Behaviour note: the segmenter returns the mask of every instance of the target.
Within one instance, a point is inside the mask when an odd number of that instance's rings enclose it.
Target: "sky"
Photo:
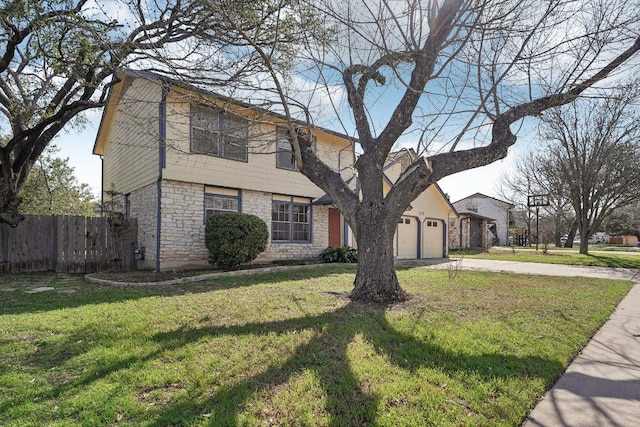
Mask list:
[[[89,113],[88,121],[84,129],[62,132],[55,141],[56,146],[61,149],[57,156],[64,158],[68,157],[70,166],[74,168],[75,175],[79,182],[88,184],[99,200],[101,189],[101,161],[99,156],[92,154],[93,147],[98,129],[102,110],[97,110]],[[518,150],[512,148],[507,158],[487,166],[466,171],[442,179],[439,184],[444,193],[448,194],[452,203],[477,192],[499,198],[497,186],[497,181],[501,174],[510,170],[517,159]]]
[[[88,184],[98,198],[101,190],[101,159],[91,153],[100,121],[101,111],[89,112],[89,120],[84,129],[62,132],[54,142],[60,149],[59,156],[68,158],[79,182]],[[520,134],[518,143],[511,149],[507,158],[487,166],[466,171],[445,178],[438,182],[444,193],[448,194],[451,201],[455,201],[477,192],[499,198],[498,181],[500,176],[513,170],[519,153],[527,150],[532,140],[531,134]],[[404,43],[404,37],[389,37],[397,29],[397,34],[414,29],[413,22],[398,20],[395,15],[385,23],[387,31],[381,32],[377,20],[375,25],[363,26],[359,36],[352,34],[344,43],[332,44],[329,53],[328,60],[352,59],[352,55],[356,56],[355,60],[359,60],[359,54],[363,54],[366,62],[369,49],[369,38],[376,40],[383,37],[385,47],[395,42]],[[317,89],[319,79],[314,79],[302,72],[297,75],[303,79],[291,79],[291,88],[296,94],[296,101],[304,102],[305,93],[315,93],[308,100],[309,106],[320,110],[329,106],[335,107],[336,117],[350,117],[349,113],[344,114],[345,100],[345,93],[336,82],[342,79],[342,73],[335,74],[339,79],[335,81],[323,70],[315,70],[327,79],[331,95]],[[457,96],[467,85],[457,85],[462,82],[456,78],[455,70],[462,71],[462,79],[466,81],[469,72],[466,67],[459,68],[452,66],[446,69],[453,73],[445,79],[449,83],[439,88],[430,86],[428,100],[424,105],[420,104],[422,111],[429,111],[432,105],[437,110],[438,101],[444,99],[465,99]],[[400,97],[403,91],[398,89],[391,77],[396,74],[391,73],[387,78],[389,83],[381,86],[379,90],[374,89],[367,93],[368,99],[377,101],[378,107],[370,110],[383,126],[391,111],[388,106]],[[115,16],[122,22],[134,22],[134,18],[121,3],[110,0],[99,2],[92,0],[86,5],[86,10],[99,15]],[[368,7],[352,10],[357,14],[351,17],[358,20],[363,13],[362,22],[375,22],[364,18],[377,18],[377,9]],[[328,118],[329,122],[316,122],[317,125],[353,135],[348,122],[343,129]],[[487,135],[479,135],[469,131],[469,140],[464,139],[459,147],[467,148],[476,142],[475,138],[479,136],[480,142],[487,142]],[[523,76],[516,72],[504,81],[506,90],[517,88],[517,84]],[[550,42],[554,42],[555,31],[548,34]],[[363,43],[365,50],[358,50],[358,40]],[[419,21],[422,17],[418,14],[411,18]],[[561,55],[553,60],[559,61],[566,59]],[[619,10],[618,6],[613,5],[611,10]],[[543,11],[535,8],[531,10],[536,13]],[[580,21],[581,17],[579,13],[574,19]],[[568,19],[566,25],[570,25],[574,20]],[[443,145],[452,141],[438,141]],[[421,36],[426,37],[427,32],[421,32]],[[335,104],[328,99],[334,97]],[[401,3],[393,4],[401,8]],[[376,88],[371,83],[369,88]],[[463,110],[466,105],[459,105]],[[322,52],[326,54],[324,46]],[[334,111],[331,107],[328,111]]]

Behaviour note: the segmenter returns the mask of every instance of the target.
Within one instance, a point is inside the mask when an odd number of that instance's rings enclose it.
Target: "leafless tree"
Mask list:
[[[20,193],[33,166],[50,142],[66,127],[82,124],[85,111],[104,106],[114,72],[121,67],[139,67],[179,75],[198,70],[201,65],[200,58],[207,58],[207,66],[211,65],[209,60],[216,52],[220,58],[232,58],[221,53],[221,47],[232,51],[236,37],[228,31],[216,8],[205,7],[200,0],[179,0],[168,2],[158,2],[138,0],[115,0],[107,2],[95,2],[87,0],[7,0],[0,3],[0,222],[15,226],[24,218],[19,213]],[[234,69],[234,75],[226,75],[221,72],[206,79],[207,84],[221,84],[230,79],[241,80],[245,74],[254,73],[255,57],[243,57],[235,60],[233,64],[223,61],[218,64],[219,70]],[[238,14],[251,12],[249,6],[257,2],[227,2]],[[264,25],[261,33],[270,40],[286,45],[286,41],[271,36]],[[200,44],[196,34],[207,35],[208,45]],[[260,47],[261,41],[257,37],[253,43]],[[215,47],[210,44],[210,40],[216,40]]]
[[[351,187],[335,172],[314,155],[307,134],[313,130],[299,131],[291,119],[289,123],[293,149],[300,171],[325,191],[341,211],[355,233],[359,250],[359,263],[352,298],[377,301],[392,301],[406,298],[395,275],[392,241],[398,219],[410,203],[430,185],[451,174],[488,164],[504,157],[517,138],[515,132],[525,119],[538,117],[547,109],[571,103],[581,96],[606,90],[636,63],[635,54],[640,48],[638,20],[640,5],[626,2],[596,0],[539,2],[516,0],[479,1],[463,0],[425,1],[310,1],[295,3],[321,13],[323,30],[320,42],[311,30],[308,41],[296,55],[299,66],[328,88],[340,84],[346,94],[350,115],[340,117],[344,130],[353,129],[362,150],[354,166],[360,186],[357,190]],[[407,138],[413,141],[417,150],[423,155],[404,171],[387,194],[383,194],[383,166],[391,149]],[[292,118],[297,105],[291,101],[268,51],[258,46],[252,46],[265,63],[285,115]],[[237,31],[238,36],[251,45],[253,34]],[[307,118],[312,122],[312,111],[306,110]]]
[[[540,208],[549,222],[549,218],[554,218],[554,231],[552,240],[556,246],[561,246],[561,236],[566,233],[569,237],[564,245],[571,247],[577,228],[577,222],[568,195],[567,183],[563,178],[560,170],[557,166],[557,160],[549,156],[544,150],[540,152],[528,152],[518,159],[513,170],[504,173],[499,179],[499,191],[502,197],[517,203],[520,211],[526,213],[527,230],[531,231],[531,222],[535,217],[528,205],[528,196],[536,194],[548,194],[549,206]]]
[[[346,95],[349,115],[339,114],[339,125],[348,132],[352,129],[361,150],[354,167],[360,186],[353,188],[313,153],[310,139],[315,113],[291,99],[286,83],[292,74],[282,74],[272,59],[272,51],[253,42],[256,33],[234,28],[234,15],[226,23],[263,61],[283,114],[292,119],[301,111],[310,124],[308,129],[298,129],[295,120],[289,120],[292,148],[300,171],[329,195],[356,234],[360,260],[351,298],[387,302],[406,298],[394,272],[393,239],[398,219],[414,199],[440,178],[502,159],[517,139],[516,131],[529,118],[538,118],[545,110],[571,103],[581,96],[604,93],[637,63],[636,53],[640,48],[639,28],[640,4],[598,0],[538,2],[519,0],[365,1],[303,0],[288,4],[288,17],[304,9],[304,16],[314,15],[314,23],[307,33],[307,42],[297,47],[293,72],[300,70],[298,77],[322,82],[325,95],[339,85]],[[389,153],[398,143],[412,141],[416,150],[422,155],[403,172],[386,196],[383,192],[383,167]],[[342,114],[342,106],[336,103],[335,110]]]
[[[598,100],[581,100],[567,106],[550,110],[543,120],[542,134],[548,141],[547,162],[553,159],[553,174],[563,181],[567,191],[567,197],[574,211],[581,237],[579,253],[588,254],[588,239],[615,210],[640,200],[640,117],[638,89],[634,84],[617,90],[613,96]]]
[[[41,144],[29,142],[52,137],[77,112],[97,104],[94,97],[113,67],[145,47],[155,47],[197,24],[207,22],[207,31],[199,31],[197,45],[183,47],[173,64],[229,80],[260,90],[272,107],[287,117],[292,147],[299,170],[331,197],[356,235],[360,258],[352,298],[385,302],[405,299],[395,273],[392,241],[398,219],[416,197],[440,178],[502,159],[517,139],[517,130],[529,118],[538,118],[545,110],[574,102],[580,96],[604,93],[637,63],[636,53],[640,48],[639,28],[640,4],[618,0],[558,0],[547,2],[516,0],[376,0],[201,0],[160,11],[150,23],[147,11],[135,11],[137,29],[120,39],[123,50],[108,50],[99,40],[113,33],[111,21],[98,21],[99,32],[91,26],[90,33],[101,35],[86,48],[65,38],[52,43],[51,58],[77,65],[69,84],[58,85],[64,92],[45,98],[53,111],[62,111],[43,124],[21,125],[22,109],[11,115],[13,135],[3,138],[1,215],[4,221],[17,221],[8,214],[14,207],[22,176],[42,150]],[[294,89],[296,80],[310,83],[308,92],[331,99],[335,126],[356,137],[361,153],[353,166],[359,185],[354,188],[315,155],[310,138],[314,127],[332,111],[315,111]],[[3,81],[24,69],[20,46],[39,46],[29,17],[16,20],[6,6],[2,11],[3,39],[8,52],[0,63]],[[86,2],[78,1],[69,8],[59,7],[67,2],[59,1],[58,7],[37,13],[39,21],[52,24],[52,34],[77,34],[88,29],[78,13]],[[383,194],[383,167],[390,151],[402,143],[412,143],[421,156],[404,171],[387,194]],[[5,93],[17,93],[18,102],[34,105],[13,82]],[[98,63],[86,60],[83,52],[96,52],[104,54]],[[62,110],[60,99],[79,99]],[[310,125],[300,129],[295,118],[305,120]],[[51,81],[66,82],[50,71]],[[47,60],[45,70],[59,70]],[[36,127],[35,136],[28,138],[26,131]],[[192,6],[188,19],[180,12]],[[15,151],[15,147],[27,144],[31,148]],[[79,75],[83,84],[75,87]],[[95,74],[103,79],[87,79]],[[58,45],[68,50],[61,54]]]

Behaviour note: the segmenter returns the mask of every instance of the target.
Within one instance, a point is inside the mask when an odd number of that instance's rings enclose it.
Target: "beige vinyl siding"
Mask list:
[[[410,211],[406,212],[407,215],[415,215],[424,218],[447,220],[451,209],[436,187],[432,184],[419,196],[410,205],[414,208]]]
[[[443,248],[444,229],[452,212],[449,204],[435,185],[431,185],[410,204],[410,208],[404,213],[403,220],[410,219],[411,227],[404,224],[399,224],[404,230],[405,236],[396,232],[394,239],[394,250],[398,258],[411,258],[416,250],[415,242],[405,235],[410,231],[416,234],[418,229],[412,227],[416,220],[421,222],[421,234],[420,239],[421,257],[441,257],[443,253]],[[385,171],[385,175],[393,182],[400,176],[401,165],[397,163]],[[426,221],[437,222],[437,227],[426,228]],[[388,183],[383,183],[383,189],[385,196],[390,189]],[[428,233],[442,233],[443,236],[438,239],[433,238],[437,237]]]
[[[199,154],[190,154],[190,124],[189,115],[191,98],[187,95],[173,90],[168,96],[167,151],[166,168],[163,173],[164,178],[174,180],[266,192],[316,198],[322,196],[324,192],[299,172],[276,168],[276,125],[272,123],[265,123],[265,117],[250,121],[249,134],[249,150],[247,162]],[[318,132],[317,152],[322,159],[335,169],[353,165],[353,155],[348,142],[329,133]],[[348,167],[344,172],[346,180],[350,177],[351,171]]]
[[[159,104],[161,100],[161,88],[159,84],[145,79],[133,79],[127,76],[114,116],[110,123],[102,124],[110,126],[108,139],[104,149],[103,191],[109,191],[113,188],[118,192],[126,194],[157,181],[159,170],[158,164],[159,154]]]
[[[422,220],[422,227],[421,254],[422,258],[429,257],[439,257],[446,254],[447,244],[443,249],[443,240],[446,234],[445,228],[448,222],[449,215],[452,211],[449,205],[435,185],[431,185],[415,200],[411,204],[413,208],[411,214],[415,213]],[[427,229],[425,222],[434,220],[438,222],[437,230]],[[430,238],[428,234],[432,232],[441,233],[442,237],[439,239]],[[437,247],[432,247],[434,240]]]

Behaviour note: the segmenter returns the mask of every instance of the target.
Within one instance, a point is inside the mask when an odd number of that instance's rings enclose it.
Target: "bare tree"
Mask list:
[[[399,217],[419,194],[443,177],[502,159],[517,139],[515,131],[528,118],[537,118],[547,109],[571,103],[583,95],[604,91],[634,65],[640,42],[638,35],[640,4],[597,0],[537,2],[518,0],[366,1],[303,0],[288,4],[287,18],[298,14],[301,24],[313,12],[314,24],[307,31],[307,42],[298,47],[292,72],[283,74],[273,60],[272,50],[254,43],[256,33],[235,27],[233,13],[226,23],[262,60],[281,111],[288,119],[292,147],[299,170],[327,193],[346,218],[357,239],[359,262],[352,299],[392,301],[405,299],[395,273],[392,241]],[[309,135],[313,133],[314,112],[289,95],[287,83],[296,71],[299,78],[316,81],[325,96],[339,86],[346,95],[349,115],[335,102],[338,124],[357,137],[361,152],[353,166],[360,186],[353,188],[314,154]],[[405,170],[387,194],[383,194],[383,165],[395,144],[412,141],[416,150],[422,155]],[[293,119],[299,113],[310,123],[306,129],[299,129]]]
[[[199,58],[218,53],[221,59],[231,57],[223,54],[215,46],[234,49],[234,37],[223,24],[216,9],[204,8],[200,0],[179,0],[168,2],[149,2],[141,0],[114,0],[106,3],[83,0],[6,0],[0,6],[0,222],[16,226],[24,217],[19,213],[20,193],[34,164],[52,140],[67,126],[82,124],[84,111],[104,106],[109,86],[116,82],[110,80],[118,68],[134,66],[161,70],[166,73],[179,74],[199,69]],[[253,72],[254,58],[248,56],[231,64],[221,61],[219,70],[234,68],[234,75],[219,74],[208,79],[208,83],[220,84],[231,78],[240,80],[244,74]],[[262,3],[256,2],[223,2],[238,14],[251,13],[250,5]],[[217,41],[214,47],[198,45],[195,34],[207,34],[208,39]],[[287,40],[271,37],[266,26],[261,29],[270,40],[285,45]],[[260,47],[260,41],[257,37],[255,43]],[[282,30],[283,37],[290,33]]]
[[[617,90],[615,95],[606,99],[596,100],[581,100],[569,106],[551,110],[543,120],[542,134],[549,141],[547,159],[554,159],[553,169],[555,175],[561,178],[567,189],[567,197],[573,207],[581,236],[580,253],[588,254],[588,239],[615,210],[640,200],[640,146],[637,142],[640,138],[640,116],[638,108],[638,90],[634,85]]]
[[[635,54],[640,48],[639,28],[640,4],[618,0],[559,0],[545,3],[520,0],[431,0],[427,1],[303,0],[201,0],[170,2],[123,1],[132,17],[124,27],[103,11],[87,17],[86,0],[40,2],[15,0],[0,8],[2,42],[6,52],[0,62],[0,104],[10,131],[3,131],[0,158],[0,221],[17,224],[18,195],[31,166],[54,135],[81,111],[104,104],[105,79],[118,67],[133,61],[149,61],[164,47],[161,71],[202,73],[201,81],[233,81],[236,88],[247,87],[255,98],[266,92],[265,101],[287,117],[292,148],[299,170],[332,198],[357,236],[359,263],[352,299],[395,301],[406,297],[395,275],[392,240],[399,217],[419,194],[440,178],[502,159],[517,139],[515,132],[527,117],[537,118],[545,110],[574,102],[579,96],[604,91],[636,63]],[[317,112],[292,89],[296,79],[311,83],[308,96],[320,95],[334,101],[335,125],[357,138],[361,153],[353,166],[359,185],[354,188],[315,155],[312,142],[313,126],[332,111]],[[386,196],[383,192],[383,166],[394,145],[411,142],[422,157],[406,168]],[[183,42],[179,50],[165,49],[174,42]],[[300,117],[310,124],[305,128],[298,127]],[[338,104],[343,93],[349,107]],[[197,43],[188,37],[197,33]]]
[[[531,222],[534,217],[531,213],[531,209],[527,206],[528,196],[536,194],[545,194],[549,196],[549,206],[541,208],[547,218],[547,224],[553,217],[554,230],[552,240],[556,246],[561,246],[561,236],[567,233],[569,237],[564,246],[571,247],[577,228],[577,222],[568,195],[567,183],[563,178],[560,170],[557,166],[557,159],[550,157],[545,151],[541,152],[528,152],[518,159],[514,169],[503,174],[499,180],[499,191],[504,198],[516,202],[520,207],[521,211],[526,212],[527,229],[531,231]]]

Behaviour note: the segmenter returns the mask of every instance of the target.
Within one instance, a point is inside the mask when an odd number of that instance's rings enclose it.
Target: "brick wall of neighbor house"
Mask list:
[[[471,240],[470,231],[470,220],[467,218],[462,219],[456,218],[449,218],[449,225],[448,235],[449,239],[449,248],[452,249],[468,248]],[[481,241],[485,246],[488,241],[490,232],[488,230],[487,223],[485,219],[482,224],[483,236],[481,236]]]
[[[156,253],[157,239],[156,241],[157,218],[157,184],[153,183],[134,191],[129,195],[130,209],[130,217],[137,218],[138,224],[138,245],[145,248],[145,259],[137,262],[138,268],[149,269],[155,268]]]
[[[448,237],[449,249],[458,249],[461,247],[460,242],[460,219],[456,218],[449,218]]]

